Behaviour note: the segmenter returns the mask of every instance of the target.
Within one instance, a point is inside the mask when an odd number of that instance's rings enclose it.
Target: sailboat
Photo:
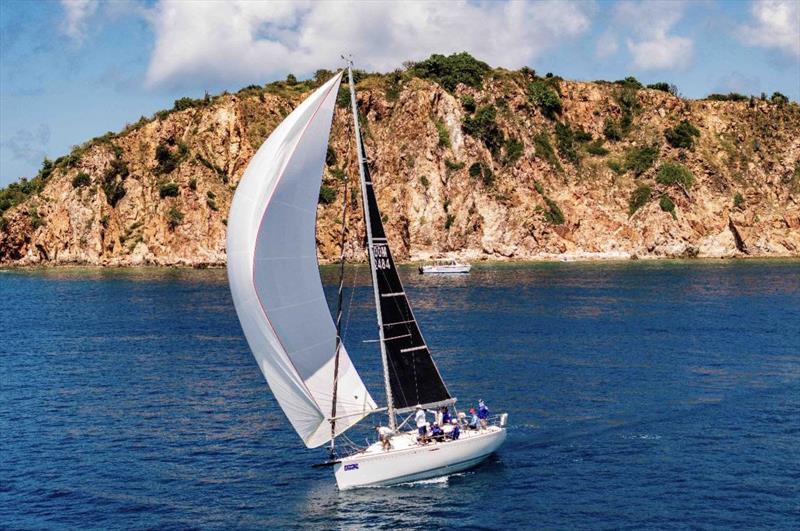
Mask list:
[[[292,426],[309,449],[330,444],[330,458],[323,464],[332,468],[339,489],[390,485],[442,476],[474,466],[492,454],[505,441],[507,414],[491,417],[477,429],[464,429],[456,440],[450,437],[435,441],[418,440],[417,430],[406,427],[416,409],[454,407],[456,400],[447,389],[414,316],[392,256],[379,209],[361,135],[350,62],[347,69],[356,144],[367,249],[377,317],[377,326],[387,405],[380,408],[370,394],[351,359],[339,334],[341,310],[335,324],[324,294],[317,258],[315,232],[318,197],[336,100],[344,69],[318,88],[282,121],[253,156],[234,194],[227,226],[227,269],[234,305],[250,348],[268,384]],[[368,416],[380,413],[388,414],[387,447],[380,442],[343,451],[335,443],[344,433]]]

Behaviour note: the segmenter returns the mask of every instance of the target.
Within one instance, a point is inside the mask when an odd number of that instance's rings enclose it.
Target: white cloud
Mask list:
[[[618,50],[618,44],[616,35],[607,31],[597,39],[595,53],[598,58],[606,58],[615,54]]]
[[[686,3],[679,1],[667,1],[637,2],[627,1],[619,3],[616,7],[616,20],[618,25],[629,29],[632,36],[625,41],[633,60],[633,67],[643,70],[660,70],[684,68],[691,62],[694,44],[691,38],[669,34],[682,17]]]
[[[31,165],[36,165],[42,162],[46,154],[46,148],[49,142],[51,134],[50,129],[46,124],[40,124],[36,130],[28,129],[20,129],[16,131],[14,135],[2,142],[0,142],[0,146],[9,149],[13,158],[24,161]]]
[[[382,71],[399,67],[402,61],[423,59],[432,53],[468,52],[496,66],[517,67],[529,64],[548,50],[585,32],[590,26],[591,4],[554,2],[496,2],[476,3],[463,0],[436,3],[416,2],[251,2],[238,0],[230,2],[195,2],[164,0],[148,14],[156,39],[147,74],[148,86],[187,84],[199,81],[254,81],[290,71],[305,75],[319,68],[332,68],[341,64],[340,53],[352,53],[359,68]]]
[[[733,71],[720,79],[715,87],[715,91],[723,93],[730,92],[734,92],[744,94],[758,94],[761,90],[761,82],[757,76],[749,76],[738,71]]]
[[[769,1],[754,1],[751,6],[751,12],[754,24],[742,27],[741,39],[747,44],[760,47],[777,49],[785,53],[800,58],[800,4],[797,0]]]
[[[65,12],[65,17],[62,23],[62,31],[70,38],[80,43],[85,37],[87,21],[97,10],[98,4],[98,0],[60,0]]]
[[[635,42],[629,39],[626,44],[633,58],[634,67],[644,70],[664,70],[678,68],[685,68],[689,64],[694,44],[689,38],[675,36],[659,35],[655,38],[645,41]]]

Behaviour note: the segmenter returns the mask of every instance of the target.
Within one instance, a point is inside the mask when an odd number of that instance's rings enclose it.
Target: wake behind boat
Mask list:
[[[228,224],[228,276],[235,307],[248,343],[268,383],[288,419],[308,448],[330,444],[331,461],[339,488],[395,484],[440,476],[474,466],[495,451],[506,438],[506,415],[489,419],[487,410],[471,429],[454,408],[456,401],[444,383],[418,325],[400,279],[383,226],[361,136],[351,66],[347,66],[369,262],[371,270],[387,406],[379,409],[352,363],[340,336],[342,286],[340,282],[340,303],[335,324],[324,296],[316,255],[315,231],[317,202],[335,103],[344,72],[338,73],[301,103],[273,132],[251,160],[233,197]],[[389,420],[380,441],[364,448],[353,448],[343,456],[335,440],[368,415],[386,411]],[[433,407],[446,418],[453,408],[455,422],[434,427],[429,437],[424,412]],[[402,429],[414,417],[417,431]],[[349,201],[345,192],[343,230]]]

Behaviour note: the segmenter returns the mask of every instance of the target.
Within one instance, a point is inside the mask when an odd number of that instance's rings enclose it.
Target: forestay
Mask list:
[[[253,157],[239,184],[231,205],[227,240],[228,274],[235,307],[248,343],[271,389],[292,425],[308,447],[317,447],[331,440],[330,417],[332,406],[336,330],[323,291],[316,255],[315,226],[318,197],[335,102],[341,80],[341,72],[314,92],[278,126]],[[339,358],[336,435],[342,433],[377,407],[364,385],[342,344]]]

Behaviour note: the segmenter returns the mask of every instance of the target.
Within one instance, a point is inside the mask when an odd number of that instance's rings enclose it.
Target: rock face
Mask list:
[[[800,248],[800,106],[762,101],[690,101],[657,90],[635,89],[631,126],[619,141],[604,138],[607,122],[619,121],[625,112],[619,84],[548,80],[560,93],[562,111],[550,118],[527,96],[531,73],[494,70],[479,89],[460,85],[451,93],[431,81],[408,77],[393,86],[382,76],[366,77],[359,82],[359,105],[365,122],[364,133],[380,204],[394,252],[400,260],[422,260],[443,254],[474,260],[581,259],[671,257],[797,256]],[[193,102],[87,143],[56,163],[40,190],[4,212],[0,229],[0,263],[7,264],[176,265],[222,265],[225,261],[225,222],[234,189],[252,155],[269,133],[314,87],[277,83]],[[345,104],[336,109],[318,216],[318,251],[321,262],[338,259],[344,186],[348,180],[347,254],[351,260],[363,260],[363,225],[360,211],[351,117]],[[672,148],[664,133],[685,119],[699,130],[691,148]],[[689,184],[657,180],[658,167],[671,161],[681,164],[695,176]],[[656,146],[655,162],[640,171],[625,164],[636,148]],[[631,214],[631,197],[636,189],[647,186],[649,199]],[[479,122],[483,116],[486,136],[462,126],[465,121]],[[665,210],[665,196],[675,207]]]

